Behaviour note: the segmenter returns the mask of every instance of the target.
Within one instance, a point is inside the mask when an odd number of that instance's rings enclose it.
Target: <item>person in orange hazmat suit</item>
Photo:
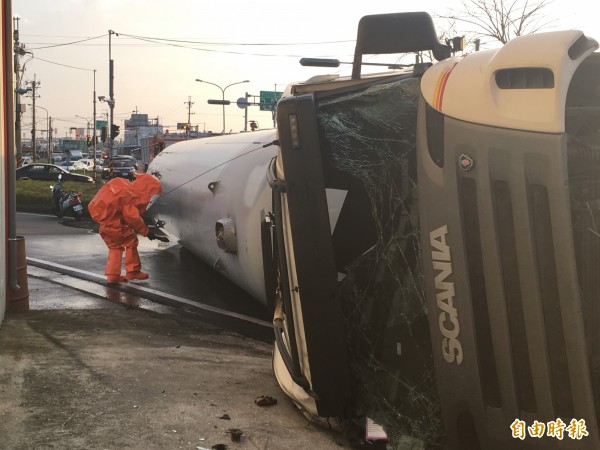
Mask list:
[[[115,178],[106,183],[96,194],[88,206],[89,213],[93,220],[100,224],[99,233],[109,250],[105,272],[108,283],[115,283],[127,280],[142,280],[148,278],[148,273],[141,271],[141,263],[137,248],[138,240],[136,233],[144,236],[153,237],[141,216],[145,212],[152,197],[160,195],[162,191],[160,182],[155,176],[148,174],[138,174],[133,182],[123,178]],[[121,274],[122,259],[123,251],[125,251],[125,266],[126,272],[124,278]]]

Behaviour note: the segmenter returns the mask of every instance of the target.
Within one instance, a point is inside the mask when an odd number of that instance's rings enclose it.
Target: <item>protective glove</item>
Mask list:
[[[153,230],[150,228],[146,237],[151,240],[158,240],[162,242],[169,242],[169,239],[165,236],[155,234]]]

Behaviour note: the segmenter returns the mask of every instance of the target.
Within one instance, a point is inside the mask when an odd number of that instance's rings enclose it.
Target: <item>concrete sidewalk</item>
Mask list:
[[[279,388],[271,367],[271,345],[229,333],[179,314],[166,314],[107,301],[96,296],[53,283],[47,279],[28,276],[31,311],[24,313],[8,313],[0,330],[0,449],[209,449],[219,444],[226,445],[228,449],[332,449],[351,448],[344,437],[308,421]],[[273,406],[258,406],[254,401],[261,396],[270,396],[278,401]],[[243,431],[240,442],[232,441],[231,428]],[[64,309],[65,300],[72,305],[74,309]]]

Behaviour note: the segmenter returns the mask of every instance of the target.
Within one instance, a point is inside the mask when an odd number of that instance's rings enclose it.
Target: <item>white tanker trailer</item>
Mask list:
[[[158,175],[163,189],[163,196],[150,208],[153,216],[164,223],[163,230],[175,240],[262,302],[266,302],[262,264],[260,231],[261,227],[260,213],[271,209],[272,195],[265,176],[269,163],[277,155],[277,147],[271,144],[276,138],[275,129],[257,132],[186,141],[169,147],[158,154],[149,167],[148,172]]]
[[[597,274],[600,239],[600,57],[597,42],[578,31],[543,33],[517,38],[501,48],[462,56],[438,42],[431,19],[425,12],[367,16],[360,21],[352,77],[324,76],[291,85],[277,107],[277,130],[192,141],[169,147],[148,168],[162,179],[164,195],[150,211],[172,236],[273,310],[275,333],[274,370],[282,389],[311,417],[355,420],[369,416],[382,425],[394,446],[409,435],[427,444],[442,444],[452,449],[588,449],[599,449],[600,387],[600,278]],[[411,67],[382,74],[361,75],[362,55],[406,53],[432,53],[438,63],[423,62],[421,55]],[[559,419],[569,426],[586,424],[582,439],[522,435],[519,426],[531,426],[534,422],[558,424]]]

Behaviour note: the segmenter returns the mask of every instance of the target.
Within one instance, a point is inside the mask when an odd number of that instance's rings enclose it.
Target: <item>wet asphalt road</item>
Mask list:
[[[138,248],[142,262],[142,268],[150,274],[149,280],[134,283],[139,286],[171,294],[186,299],[269,322],[268,314],[264,306],[227,280],[178,244],[152,241],[140,236]],[[71,218],[60,219],[54,216],[37,214],[17,213],[17,235],[25,237],[26,256],[102,275],[106,261],[107,250],[100,236],[91,229],[93,224],[76,225]],[[231,330],[266,341],[271,340],[272,332],[264,327],[252,325],[239,320],[209,314],[201,313],[202,319]],[[183,307],[183,312],[189,314],[199,314],[195,308]]]

